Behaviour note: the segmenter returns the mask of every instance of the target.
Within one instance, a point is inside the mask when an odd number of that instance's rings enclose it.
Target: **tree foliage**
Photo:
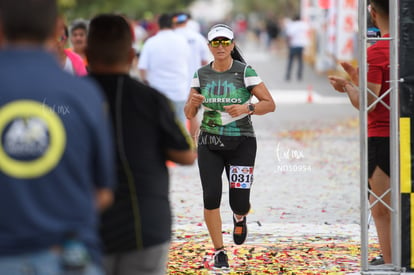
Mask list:
[[[120,13],[132,18],[142,18],[151,14],[157,14],[165,12],[173,12],[183,10],[196,0],[58,0],[62,12],[69,19],[81,17],[84,18],[90,18],[99,13]]]
[[[62,11],[68,19],[81,18],[90,18],[99,13],[107,13],[112,12],[121,13],[133,18],[142,18],[165,12],[172,12],[187,9],[189,5],[198,0],[58,0],[60,7]],[[270,15],[281,16],[291,16],[299,11],[300,0],[232,0],[234,5],[233,14],[247,14],[252,13],[261,14],[266,16]],[[199,0],[203,2],[208,0]]]
[[[234,8],[234,13],[236,14],[240,13],[244,14],[255,13],[269,16],[268,15],[284,17],[290,17],[299,12],[300,8],[300,0],[253,0],[255,1],[249,0],[233,0],[235,9]]]

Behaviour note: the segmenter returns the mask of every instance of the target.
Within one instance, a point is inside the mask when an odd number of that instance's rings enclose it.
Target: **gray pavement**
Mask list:
[[[255,171],[255,179],[251,195],[252,210],[248,217],[249,235],[246,244],[273,242],[285,237],[298,238],[305,236],[322,236],[358,242],[360,229],[359,190],[359,146],[358,113],[349,103],[345,95],[333,91],[328,82],[326,75],[317,74],[309,65],[305,66],[304,78],[302,82],[284,82],[286,59],[283,52],[273,53],[255,49],[249,45],[241,49],[247,61],[259,74],[271,92],[277,105],[276,112],[262,116],[252,116],[258,143],[258,150]],[[174,213],[174,228],[175,236],[192,232],[207,232],[202,217],[202,196],[197,164],[189,167],[178,166],[171,169],[171,202]],[[228,204],[228,188],[224,183],[222,206],[223,230],[232,230],[231,211]],[[232,242],[229,234],[224,241]]]
[[[326,74],[317,72],[309,63],[305,62],[304,64],[303,81],[297,81],[296,78],[297,65],[295,62],[292,68],[291,79],[289,82],[284,80],[287,62],[287,50],[284,48],[270,51],[260,48],[256,48],[255,44],[250,42],[240,46],[242,52],[247,62],[254,67],[270,89],[290,91],[307,90],[311,87],[316,92],[324,96],[335,97],[345,97],[344,95],[336,92],[328,85]]]

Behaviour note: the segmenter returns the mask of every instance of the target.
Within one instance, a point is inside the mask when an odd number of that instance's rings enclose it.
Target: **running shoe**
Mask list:
[[[380,255],[375,257],[370,261],[370,265],[381,265],[385,263],[382,255]]]
[[[233,232],[233,239],[235,244],[240,245],[244,243],[246,239],[247,235],[247,231],[246,216],[244,216],[242,221],[238,222],[237,223],[233,214],[234,229]]]
[[[215,252],[214,257],[214,268],[229,268],[228,259],[227,255],[225,251],[226,250],[219,250]]]

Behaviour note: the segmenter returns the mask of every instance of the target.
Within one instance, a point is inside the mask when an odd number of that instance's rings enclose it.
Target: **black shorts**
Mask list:
[[[368,140],[368,178],[371,178],[376,167],[378,166],[382,170],[390,177],[390,141],[389,137],[369,137]]]
[[[235,166],[239,167],[254,167],[257,146],[255,137],[238,137],[238,141],[234,140],[223,140],[226,145],[222,147],[220,141],[216,144],[206,144],[205,139],[200,135],[198,149],[198,163],[203,191],[204,207],[207,209],[215,209],[220,207],[222,192],[222,174],[225,169],[228,180],[231,173],[230,168]],[[250,205],[249,199],[250,197],[250,188],[232,188],[230,185],[229,200],[233,212],[240,215],[245,214],[249,211]],[[253,177],[250,182],[253,183]]]

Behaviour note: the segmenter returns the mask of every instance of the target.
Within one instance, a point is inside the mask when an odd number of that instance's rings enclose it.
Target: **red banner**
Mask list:
[[[330,7],[330,0],[319,0],[319,7],[322,9],[329,9]]]

